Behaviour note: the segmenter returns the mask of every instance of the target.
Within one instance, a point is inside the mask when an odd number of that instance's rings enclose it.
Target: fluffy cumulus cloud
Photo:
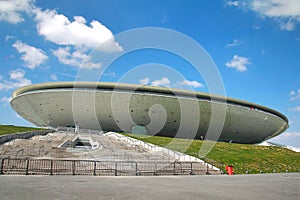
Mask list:
[[[25,62],[25,64],[28,68],[33,69],[45,62],[48,58],[48,57],[45,53],[45,52],[40,49],[28,45],[20,41],[16,41],[12,46],[22,55],[21,59]]]
[[[270,17],[295,17],[296,19],[300,19],[300,2],[297,0],[252,0],[252,1],[251,5],[253,10],[258,12],[263,15]]]
[[[68,65],[85,68],[99,68],[102,66],[98,63],[89,62],[90,57],[85,53],[95,48],[100,51],[105,52],[118,52],[122,51],[122,47],[117,43],[111,31],[105,26],[98,21],[94,20],[88,24],[85,18],[81,16],[74,16],[72,20],[62,14],[60,14],[55,10],[43,10],[35,5],[35,0],[0,0],[0,20],[15,24],[25,21],[22,14],[26,13],[36,21],[36,26],[38,34],[47,40],[63,47],[53,51],[53,54],[58,58],[61,63]],[[27,67],[33,69],[44,62],[48,59],[47,55],[40,49],[28,45],[18,40],[13,46],[22,54],[22,60],[24,60]],[[13,36],[7,35],[4,40],[7,41],[13,38]],[[76,49],[71,51],[70,49]]]
[[[162,86],[169,87],[171,82],[170,81],[167,77],[163,77],[160,79],[154,80],[151,84],[151,85],[156,86]]]
[[[139,80],[140,84],[144,85],[148,85],[150,80],[148,79],[150,78],[146,77],[143,79]]]
[[[116,42],[114,37],[111,31],[106,27],[98,21],[94,20],[88,26],[84,17],[80,16],[75,16],[72,21],[62,14],[57,13],[55,10],[49,10],[43,11],[38,8],[34,9],[36,14],[35,19],[37,23],[37,32],[47,40],[59,45],[64,46],[52,51],[53,55],[57,57],[60,63],[81,68],[92,69],[97,68],[101,68],[101,63],[95,63],[91,61],[91,57],[85,52],[97,47],[97,50],[105,52],[117,52],[122,51],[122,47]]]
[[[58,59],[62,64],[69,65],[81,68],[91,69],[96,68],[101,68],[101,63],[95,63],[91,62],[91,57],[83,52],[76,50],[72,52],[70,47],[61,47],[56,50],[52,50],[53,55],[57,57]]]
[[[234,55],[232,60],[226,63],[226,65],[227,67],[236,69],[238,71],[243,72],[247,70],[247,66],[245,65],[251,64],[251,63],[248,58],[236,55]]]
[[[202,88],[203,86],[203,84],[199,83],[201,82],[195,81],[184,80],[179,84],[184,85],[196,88]]]
[[[151,80],[147,77],[144,78],[139,80],[139,83],[143,85],[147,85],[158,86],[170,87],[171,83],[171,81],[166,77],[162,77],[162,78],[151,81],[149,81]],[[183,80],[183,81],[177,83],[175,83],[180,85],[187,86],[196,88],[200,88],[205,87],[200,82],[196,81]]]
[[[251,10],[260,14],[261,16],[266,17],[272,18],[278,20],[279,20],[281,29],[290,31],[294,30],[296,24],[300,22],[300,1],[298,0],[251,0],[249,5],[248,6]]]
[[[25,12],[28,13],[32,10],[34,0],[1,0],[0,3],[0,21],[5,21],[9,23],[16,24],[20,23],[24,21],[24,19],[21,13]]]
[[[21,87],[26,85],[30,85],[32,83],[30,79],[25,78],[25,71],[21,69],[17,69],[9,72],[9,74],[10,80],[8,81],[5,80],[0,82],[0,90],[8,90]]]
[[[86,21],[84,17],[80,16],[75,16],[72,22],[65,15],[59,14],[54,10],[50,10],[42,11],[39,9],[35,10],[36,15],[35,19],[37,23],[37,28],[39,35],[43,36],[47,40],[60,45],[73,45],[77,48],[87,48],[91,49],[103,43],[103,47],[99,49],[103,51],[110,52],[122,51],[122,47],[115,41],[112,32],[106,27],[98,21],[94,20],[88,25],[86,25]]]
[[[149,81],[151,80],[147,77],[143,78],[145,79],[140,79],[139,82],[140,84],[145,85],[159,86],[170,87],[171,81],[166,77],[162,77],[161,79],[157,79],[153,81]]]

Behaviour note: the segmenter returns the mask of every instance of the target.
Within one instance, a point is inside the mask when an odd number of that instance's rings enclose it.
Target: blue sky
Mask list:
[[[175,30],[193,39],[203,47],[214,61],[223,80],[227,96],[261,104],[284,113],[290,119],[290,127],[286,132],[270,141],[300,147],[300,82],[299,77],[300,57],[300,2],[296,0],[252,0],[238,1],[212,0],[208,1],[188,0],[151,0],[147,1],[131,0],[127,1],[119,0],[109,0],[105,1],[91,0],[85,2],[77,0],[35,0],[16,0],[6,1],[0,0],[0,107],[1,111],[0,124],[32,125],[21,118],[11,109],[9,102],[12,92],[19,87],[30,84],[54,81],[75,81],[79,70],[104,70],[99,62],[94,61],[91,53],[94,47],[112,37],[112,42],[101,50],[107,54],[112,54],[123,50],[123,46],[114,35],[136,28],[151,27],[160,27]],[[187,61],[171,53],[157,50],[145,49],[141,51],[131,52],[121,57],[105,70],[100,80],[116,82],[124,80],[133,83],[183,88],[192,88],[197,91],[208,92],[208,87],[204,79],[193,68]],[[143,66],[144,71],[130,78],[124,79],[124,75],[139,66]],[[160,65],[173,69],[182,77],[180,78],[164,68],[160,70]]]

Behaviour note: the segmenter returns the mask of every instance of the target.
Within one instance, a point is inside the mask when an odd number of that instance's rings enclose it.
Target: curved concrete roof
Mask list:
[[[217,95],[200,92],[196,92],[187,90],[165,88],[165,87],[154,86],[150,86],[131,84],[118,83],[106,82],[47,82],[49,83],[44,83],[29,85],[20,88],[15,91],[12,95],[12,99],[16,98],[16,97],[25,93],[35,91],[49,89],[77,88],[105,89],[111,89],[128,90],[132,91],[132,90],[145,92],[149,92],[162,94],[175,95],[173,94],[189,97],[196,97],[202,99],[206,99],[215,101],[226,102],[230,104],[235,104],[243,106],[255,108],[263,111],[271,113],[283,119],[288,123],[287,117],[281,113],[273,109],[257,104],[233,98],[225,97]]]
[[[225,110],[224,125],[219,140],[222,141],[233,141],[243,143],[257,143],[275,136],[287,129],[288,125],[288,120],[283,114],[267,107],[245,101],[205,93],[153,86],[146,86],[131,84],[108,83],[98,82],[55,82],[30,85],[17,89],[12,96],[11,106],[18,114],[34,124],[41,126],[74,126],[76,124],[83,128],[130,132],[134,125],[141,125],[146,127],[148,132],[152,134],[174,137],[196,138],[199,139],[206,137],[207,132],[213,119],[213,105],[217,114],[216,118],[221,118],[221,112]],[[74,107],[74,97],[79,99]],[[112,105],[112,99],[114,95],[116,98]],[[195,113],[195,104],[199,110]],[[163,115],[165,115],[165,121],[161,120]],[[161,107],[153,107],[153,105],[161,105]],[[197,124],[197,130],[192,128]],[[191,133],[196,131],[195,136]],[[132,118],[131,122],[128,118]]]

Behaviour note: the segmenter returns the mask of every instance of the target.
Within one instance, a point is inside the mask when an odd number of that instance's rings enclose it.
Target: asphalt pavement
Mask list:
[[[235,199],[243,200],[244,199],[250,199],[295,200],[300,200],[300,173],[286,173],[282,174],[267,174],[245,175],[236,175],[232,176],[224,175],[183,176],[133,176],[129,177],[99,176],[29,176],[3,175],[0,176],[0,200],[6,200],[31,199],[35,200],[40,199],[46,200],[51,199],[68,199],[73,200],[80,199],[103,199],[107,200],[132,199],[161,199],[165,200],[190,199],[196,200],[201,199],[209,200],[210,199],[220,199],[224,200]]]

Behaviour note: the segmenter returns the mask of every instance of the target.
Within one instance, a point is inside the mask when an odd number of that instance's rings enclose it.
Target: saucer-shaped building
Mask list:
[[[109,83],[97,82],[55,82],[30,85],[18,89],[13,93],[11,103],[12,108],[21,116],[38,127],[70,127],[86,129],[121,132],[131,132],[143,134],[196,139],[207,139],[214,138],[219,141],[255,144],[276,136],[286,130],[288,126],[288,119],[281,113],[266,107],[252,103],[240,100],[198,92],[153,86],[146,86],[130,84]],[[214,130],[217,137],[208,137],[208,134],[214,134]]]

